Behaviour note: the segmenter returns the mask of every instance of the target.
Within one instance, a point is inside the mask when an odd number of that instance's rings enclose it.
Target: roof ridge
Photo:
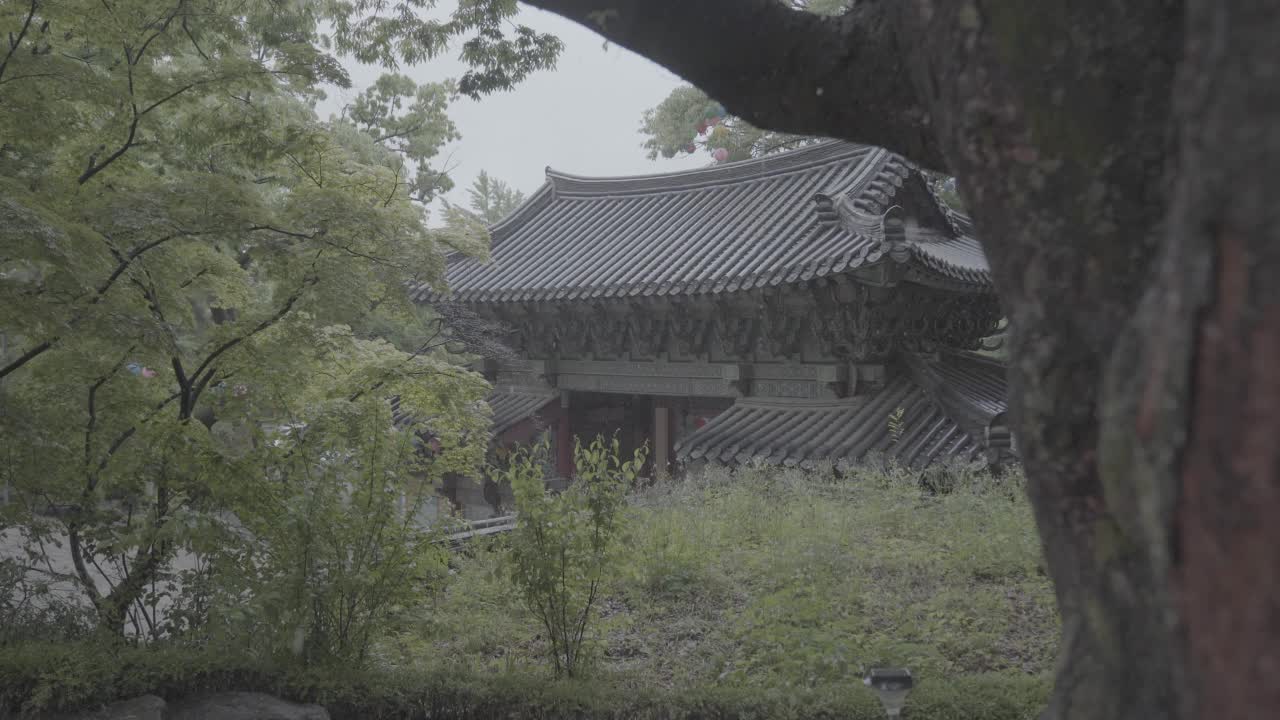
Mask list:
[[[949,347],[945,347],[940,349],[946,354],[957,358],[989,365],[1008,371],[1008,363],[999,359],[968,350],[963,350]]]
[[[866,145],[837,140],[822,140],[796,149],[751,159],[680,171],[619,176],[584,176],[546,168],[547,181],[555,193],[573,196],[606,196],[628,194],[646,194],[724,185],[777,176],[835,162],[877,150],[875,146]]]
[[[515,224],[515,220],[528,212],[532,208],[538,207],[548,195],[554,196],[554,188],[548,180],[528,197],[518,206],[499,221],[486,227],[490,237],[491,244],[502,238],[509,227]]]

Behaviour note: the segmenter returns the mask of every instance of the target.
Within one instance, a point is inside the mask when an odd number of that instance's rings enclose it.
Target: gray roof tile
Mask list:
[[[945,352],[934,358],[911,356],[904,365],[909,370],[872,394],[839,401],[783,401],[760,398],[742,399],[685,439],[677,446],[677,456],[683,460],[705,460],[729,464],[760,458],[774,464],[803,465],[822,460],[853,463],[875,450],[909,467],[920,467],[946,456],[972,457],[982,448],[985,426],[1005,409],[1005,369],[1000,363],[967,353]],[[895,441],[890,430],[890,416],[900,408],[903,412],[903,433]]]
[[[827,141],[786,153],[686,172],[619,178],[586,178],[547,170],[548,182],[511,216],[491,228],[492,246],[490,262],[455,256],[446,273],[451,299],[460,302],[570,301],[583,299],[730,292],[807,280],[879,260],[890,255],[880,224],[887,204],[893,203],[904,183],[912,185],[912,193],[937,203],[921,176],[903,158],[874,147]],[[946,219],[942,226],[908,239],[909,246],[894,257],[956,282],[988,287],[990,280],[980,246],[968,234],[967,220],[940,207],[929,211]],[[420,286],[413,292],[420,301],[436,297],[428,286]]]
[[[541,410],[558,397],[554,391],[540,392],[523,392],[495,390],[488,395],[485,402],[491,409],[491,422],[490,431],[494,436],[499,435],[524,420],[535,416]],[[400,400],[398,396],[390,398],[393,424],[401,429],[412,423],[413,419],[400,408]]]

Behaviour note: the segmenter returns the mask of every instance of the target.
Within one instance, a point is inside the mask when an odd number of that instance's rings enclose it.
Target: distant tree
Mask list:
[[[734,115],[727,113],[719,103],[701,90],[688,84],[674,89],[658,106],[646,110],[642,116],[641,131],[646,137],[644,144],[650,159],[671,158],[681,153],[691,154],[701,151],[712,153],[723,148],[722,161],[738,161],[796,148],[815,141],[814,137],[761,129]],[[853,0],[777,0],[797,10],[828,16],[843,13]]]
[[[503,219],[524,202],[525,196],[519,191],[511,187],[503,181],[492,177],[482,170],[471,186],[467,189],[471,211],[487,225],[492,225]]]

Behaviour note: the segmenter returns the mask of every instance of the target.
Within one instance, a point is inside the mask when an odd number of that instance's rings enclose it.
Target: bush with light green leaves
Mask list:
[[[586,446],[574,440],[575,478],[566,490],[554,496],[546,491],[544,469],[548,450],[546,443],[519,450],[505,470],[496,472],[497,479],[508,481],[512,487],[518,520],[510,541],[511,576],[522,597],[547,634],[550,658],[557,676],[575,677],[582,669],[590,624],[624,527],[626,494],[645,463],[645,448],[638,449],[631,460],[622,460],[617,437],[608,442],[599,437]]]

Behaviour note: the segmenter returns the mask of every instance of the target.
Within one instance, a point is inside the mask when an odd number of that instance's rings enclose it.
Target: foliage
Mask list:
[[[405,160],[414,170],[415,176],[408,181],[409,196],[422,203],[428,203],[439,193],[452,189],[453,185],[447,174],[430,167],[429,162],[447,142],[461,138],[447,114],[448,101],[456,89],[452,83],[432,83],[418,85],[407,76],[399,74],[383,74],[344,110],[344,116],[360,130]],[[405,171],[397,166],[397,176]]]
[[[905,429],[904,419],[905,417],[905,409],[899,405],[889,416],[888,424],[891,440],[894,444],[900,439]]]
[[[0,648],[24,642],[55,642],[79,639],[88,636],[92,625],[90,613],[73,593],[69,598],[43,576],[29,572],[20,558],[0,558]]]
[[[279,510],[279,519],[334,512],[332,504],[300,509],[300,489],[317,480],[328,504],[339,479],[323,458],[345,456],[370,473],[403,455],[405,438],[429,432],[444,446],[461,448],[486,422],[474,405],[483,392],[481,379],[449,363],[451,338],[434,315],[414,307],[404,291],[406,282],[440,282],[443,248],[482,254],[484,229],[462,212],[446,212],[443,227],[429,229],[421,202],[449,185],[429,162],[456,132],[445,114],[452,84],[417,85],[401,74],[383,76],[339,117],[322,122],[313,111],[322,83],[350,84],[330,47],[389,65],[426,59],[456,39],[474,69],[457,88],[472,94],[500,88],[553,61],[559,42],[508,23],[516,4],[505,0],[463,1],[447,20],[426,19],[431,0],[404,0],[390,16],[384,3],[143,0],[127,3],[27,1],[0,7],[0,26],[9,42],[0,64],[0,432],[5,441],[0,481],[13,491],[7,513],[24,565],[81,594],[104,630],[160,636],[176,629],[157,613],[175,605],[200,617],[204,610],[178,595],[209,578],[203,568],[174,565],[197,548],[228,547],[256,511]],[[384,400],[397,395],[409,424],[397,434],[390,426]],[[403,488],[406,477],[398,470],[377,483]],[[360,443],[338,431],[343,425],[366,433]],[[282,529],[261,518],[261,535]],[[256,493],[288,487],[265,501]],[[435,454],[441,468],[458,462]]]
[[[810,143],[813,139],[758,129],[737,117],[727,116],[700,138],[697,129],[699,122],[709,114],[713,113],[717,103],[700,90],[691,86],[681,86],[673,90],[659,105],[644,112],[640,130],[646,137],[644,144],[650,159],[675,157],[678,153],[702,150],[711,153],[721,148],[727,151],[727,161],[743,160],[797,147]]]
[[[724,116],[704,133],[699,133],[700,121],[719,112],[720,104],[696,87],[686,85],[675,88],[662,102],[644,112],[640,128],[649,159],[674,158],[677,154],[703,152],[713,154],[722,148],[726,153],[722,161],[730,162],[760,157],[801,147],[819,139],[756,128],[741,118],[731,115]],[[962,213],[966,206],[956,187],[955,179],[924,169],[929,182],[942,202]],[[850,6],[850,0],[793,0],[789,3],[797,10],[824,15],[839,15]]]
[[[306,664],[333,662],[364,664],[373,641],[391,632],[406,615],[416,611],[425,592],[442,584],[447,571],[447,549],[440,544],[440,530],[431,531],[418,519],[435,481],[444,473],[478,466],[486,437],[483,425],[470,426],[471,441],[445,440],[430,460],[422,457],[412,434],[388,432],[390,409],[378,399],[365,399],[368,409],[339,404],[307,426],[298,444],[275,448],[259,457],[272,481],[251,488],[237,515],[241,532],[204,549],[212,593],[201,599],[205,612],[175,634],[188,642],[198,641],[266,657],[296,655]],[[441,415],[465,416],[467,408],[439,409]]]
[[[502,220],[524,202],[525,196],[519,191],[511,187],[501,180],[489,176],[485,171],[481,171],[471,187],[467,189],[471,210],[485,225],[492,225]]]
[[[841,475],[828,468],[781,470],[764,466],[728,471],[715,469],[633,493],[622,547],[599,599],[601,639],[592,677],[633,687],[748,686],[789,690],[849,683],[868,666],[904,664],[928,682],[994,673],[1003,677],[1047,676],[1052,667],[1059,629],[1051,586],[1043,571],[1040,545],[1018,472],[995,477],[958,463],[927,477],[934,483],[948,478],[947,492],[930,491],[922,474],[883,462],[881,467],[857,467]],[[504,590],[502,571],[518,543],[514,537],[456,558],[454,582],[432,602],[429,620],[386,657],[399,667],[435,663],[482,672],[514,672],[524,666],[542,667],[548,643],[539,621],[517,596]]]
[[[759,129],[735,116],[726,116],[700,140],[696,128],[700,122],[717,103],[702,91],[692,86],[681,86],[673,90],[658,106],[646,110],[642,118],[641,131],[646,137],[644,144],[650,159],[675,157],[678,153],[704,151],[711,153],[720,148],[727,151],[726,161],[738,161],[796,148],[811,143],[816,139]],[[850,5],[850,0],[784,0],[797,10],[824,15],[839,15]]]
[[[612,559],[619,571],[605,576],[600,591],[601,661],[591,679],[550,682],[529,667],[546,661],[546,628],[508,583],[520,535],[470,548],[452,559],[456,580],[416,609],[418,623],[403,626],[399,644],[380,643],[365,667],[246,652],[236,646],[157,643],[149,648],[40,642],[12,645],[0,654],[0,707],[12,710],[64,710],[149,692],[171,699],[219,689],[257,690],[324,704],[335,718],[434,718],[563,717],[598,718],[883,717],[877,700],[857,679],[868,664],[906,664],[919,679],[907,702],[909,716],[935,718],[1032,718],[1045,703],[1057,630],[1050,587],[1041,572],[1038,544],[1018,476],[994,478],[972,471],[947,494],[921,492],[919,475],[888,465],[835,474],[829,467],[802,472],[751,466],[735,472],[717,470],[631,494]]]
[[[201,693],[229,690],[268,692],[298,702],[320,702],[336,720],[444,718],[479,720],[506,718],[729,719],[744,718],[878,720],[884,713],[872,692],[856,682],[819,688],[782,691],[765,687],[719,687],[710,685],[672,690],[631,688],[594,681],[549,681],[532,675],[505,673],[480,675],[454,667],[373,672],[330,666],[307,669],[170,646],[139,648],[75,644],[29,644],[0,655],[0,714],[26,715],[73,710],[149,693],[173,700]],[[907,716],[943,720],[1026,720],[1035,716],[1049,692],[1044,678],[984,676],[922,681],[907,698]]]
[[[720,104],[695,87],[682,86],[674,89],[660,104],[643,112],[640,131],[646,138],[644,143],[649,159],[671,158],[681,153],[705,152],[711,154],[723,149],[725,162],[740,161],[795,149],[816,142],[816,138],[762,130],[733,115],[727,115],[700,134],[701,120],[720,111]],[[925,175],[941,201],[957,211],[963,212],[966,206],[955,185],[954,179],[925,169]]]
[[[435,57],[446,50],[457,37],[466,37],[460,48],[460,56],[470,67],[458,83],[459,92],[473,98],[498,90],[510,89],[533,72],[553,67],[563,46],[559,39],[512,21],[518,12],[517,0],[460,0],[447,20],[430,13],[438,6],[437,0],[330,0],[317,4],[328,12],[333,23],[333,43],[336,48],[365,63],[393,66],[400,62],[415,64]]]
[[[584,639],[622,527],[625,494],[640,472],[646,457],[642,447],[631,460],[622,460],[616,436],[610,443],[599,437],[586,446],[574,439],[575,479],[565,491],[553,496],[546,492],[544,478],[547,444],[518,450],[506,469],[495,473],[512,486],[518,520],[511,547],[511,576],[522,597],[547,634],[555,675],[573,677],[581,670]]]

